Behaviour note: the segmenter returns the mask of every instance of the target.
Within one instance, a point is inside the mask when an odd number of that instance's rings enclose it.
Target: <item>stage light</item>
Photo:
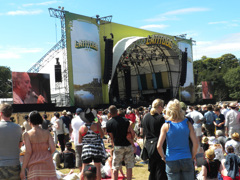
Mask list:
[[[61,9],[63,12],[64,8],[64,7],[62,7]]]
[[[114,37],[113,33],[110,33],[112,40]]]

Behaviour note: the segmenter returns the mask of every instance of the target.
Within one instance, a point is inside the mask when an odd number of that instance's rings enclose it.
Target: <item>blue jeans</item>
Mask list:
[[[194,180],[194,167],[193,160],[190,158],[186,159],[182,159],[174,161],[166,161],[166,171],[168,179],[169,180]]]

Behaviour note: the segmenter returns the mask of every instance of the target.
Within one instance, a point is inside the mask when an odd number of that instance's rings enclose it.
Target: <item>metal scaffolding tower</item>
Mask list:
[[[59,9],[50,8],[48,9],[49,11],[50,17],[59,18],[61,21],[61,40],[48,51],[42,58],[31,67],[28,71],[29,72],[37,73],[38,72],[51,61],[56,59],[55,58],[61,51],[63,60],[62,82],[59,82],[55,84],[55,89],[64,89],[65,92],[64,97],[61,97],[61,94],[59,93],[61,104],[57,105],[64,106],[69,106],[70,104],[69,88],[69,84],[68,79],[69,79],[68,74],[67,54],[66,45],[66,41],[65,22],[65,11],[60,6]]]

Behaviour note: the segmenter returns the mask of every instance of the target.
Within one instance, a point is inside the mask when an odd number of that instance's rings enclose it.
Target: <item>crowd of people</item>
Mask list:
[[[84,109],[77,108],[74,114],[65,110],[60,113],[56,112],[50,121],[45,113],[42,117],[38,111],[33,111],[24,117],[25,121],[21,126],[11,121],[12,106],[8,104],[0,104],[0,144],[0,179],[64,179],[75,173],[71,170],[69,174],[65,175],[55,169],[61,167],[60,163],[64,163],[62,167],[70,169],[79,168],[80,173],[76,175],[78,179],[84,180],[88,179],[99,180],[103,177],[118,180],[120,170],[122,177],[130,180],[133,176],[133,169],[137,158],[142,158],[142,163],[148,163],[149,180],[162,180],[167,179],[171,180],[194,179],[215,179],[232,180],[239,179],[240,153],[240,144],[239,140],[240,128],[240,114],[237,103],[217,105],[188,106],[176,99],[172,100],[165,104],[162,99],[155,99],[149,107],[129,108],[123,109],[112,105],[107,109],[101,109],[97,110],[88,108]],[[126,176],[122,170],[123,163],[126,168]],[[202,172],[196,171],[199,166]],[[109,145],[105,150],[106,141]]]

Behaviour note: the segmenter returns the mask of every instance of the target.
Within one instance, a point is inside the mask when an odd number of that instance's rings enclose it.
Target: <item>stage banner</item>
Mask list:
[[[192,40],[185,39],[183,40],[178,40],[178,44],[179,50],[180,48],[182,52],[185,52],[185,49],[187,49],[187,70],[186,81],[183,87],[180,87],[180,92],[181,100],[187,102],[194,103],[195,99],[195,94],[194,81],[193,66],[193,62],[192,45]]]
[[[207,81],[202,81],[202,99],[213,99],[214,89],[213,82]]]
[[[51,103],[50,88],[50,75],[48,74],[37,73],[17,72],[12,72],[12,79],[13,99],[13,103],[16,104],[36,104]]]
[[[100,46],[99,33],[99,29],[97,24],[89,18],[83,16],[70,13],[66,13],[67,48],[69,65],[70,77],[69,81],[72,88],[70,94],[74,95],[74,105],[84,107],[94,106],[102,103],[102,94],[101,71]],[[72,81],[72,87],[71,85]]]

